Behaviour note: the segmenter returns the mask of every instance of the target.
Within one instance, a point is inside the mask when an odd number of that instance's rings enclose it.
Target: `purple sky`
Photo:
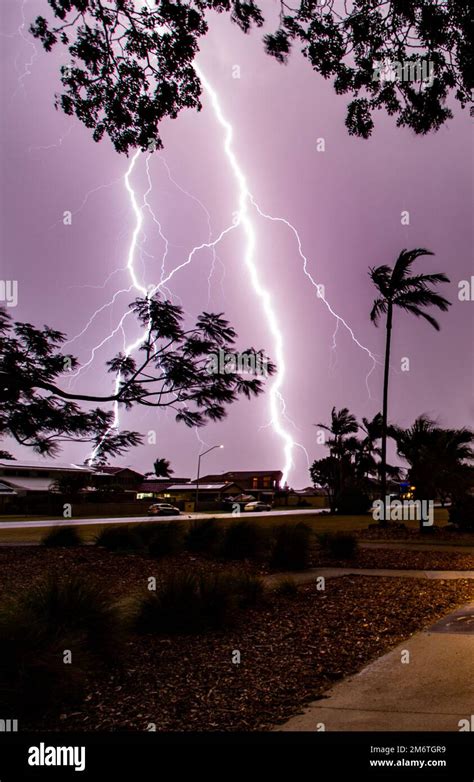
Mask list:
[[[262,30],[246,37],[224,16],[214,16],[197,61],[218,94],[224,113],[234,130],[234,150],[261,211],[288,220],[297,229],[312,277],[323,286],[330,306],[351,326],[358,341],[380,357],[384,350],[384,329],[372,326],[368,318],[374,291],[366,273],[370,265],[392,264],[402,247],[427,246],[437,257],[418,260],[418,271],[446,271],[453,281],[441,290],[453,303],[438,334],[423,321],[397,313],[394,329],[390,419],[406,426],[424,411],[449,426],[473,425],[472,302],[458,301],[458,282],[472,275],[470,119],[467,111],[460,112],[437,133],[424,138],[395,127],[393,120],[379,113],[371,140],[349,138],[344,125],[346,102],[295,52],[286,68],[263,53]],[[83,331],[95,311],[131,284],[126,267],[135,218],[123,178],[131,160],[117,154],[106,138],[98,145],[79,122],[54,110],[59,65],[66,61],[61,47],[47,56],[26,32],[30,21],[44,10],[45,0],[3,0],[1,11],[2,51],[2,217],[1,278],[19,280],[19,302],[12,316],[38,324],[46,323],[67,333],[71,339]],[[284,224],[267,221],[252,214],[257,240],[256,263],[260,277],[270,294],[284,343],[286,373],[282,390],[289,420],[282,423],[293,439],[305,447],[311,462],[326,452],[316,441],[315,422],[329,420],[331,406],[347,406],[358,416],[372,417],[381,407],[381,365],[369,377],[370,398],[365,383],[372,361],[339,324],[335,350],[331,350],[336,323],[305,276],[295,237]],[[148,198],[170,244],[166,266],[167,272],[184,261],[193,247],[208,240],[207,208],[214,238],[231,223],[239,193],[223,149],[223,132],[206,94],[202,113],[189,111],[161,126],[165,149],[149,159],[152,188]],[[210,249],[197,253],[191,264],[174,276],[170,286],[192,319],[203,310],[223,311],[239,333],[239,346],[256,345],[275,357],[274,340],[244,264],[245,243],[242,231],[233,231],[218,247],[214,274],[207,284],[213,260]],[[255,401],[233,404],[225,421],[198,431],[205,445],[225,444],[203,460],[203,471],[218,472],[230,469],[281,469],[284,462],[282,441],[270,424],[269,393]],[[169,457],[176,475],[194,476],[200,445],[197,434],[162,411],[137,410],[121,418],[127,428],[156,432],[157,445],[144,444],[117,461],[147,472],[157,456]],[[118,294],[114,305],[105,308],[69,349],[86,364],[93,350],[116,326],[136,292]],[[145,286],[159,281],[164,244],[147,210],[134,263],[137,275]],[[95,358],[72,386],[80,392],[107,392],[114,379],[104,373],[104,363],[123,347],[120,332],[95,352]],[[305,452],[296,446],[289,484],[299,488],[309,483]],[[131,180],[140,204],[147,187],[144,154],[137,161]],[[64,448],[60,460],[84,460],[88,447],[73,445]],[[10,446],[18,459],[32,459],[31,450]],[[73,211],[72,226],[61,224],[64,210]],[[410,372],[400,371],[402,357],[410,358]],[[262,3],[269,19],[275,12],[274,3]],[[401,225],[401,211],[410,212],[410,226]],[[317,138],[325,138],[325,152],[317,152]],[[240,80],[232,77],[235,65],[240,66]],[[164,160],[179,188],[169,180]],[[128,340],[135,333],[125,326]]]

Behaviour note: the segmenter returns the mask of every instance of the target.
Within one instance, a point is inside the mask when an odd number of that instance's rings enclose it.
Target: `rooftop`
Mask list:
[[[129,471],[143,477],[143,474],[132,468],[127,466],[123,467],[103,466],[99,466],[95,471],[96,474],[116,475],[121,473],[125,471]]]
[[[49,471],[53,471],[57,470],[90,473],[91,469],[85,465],[79,466],[71,463],[53,462],[22,462],[14,460],[0,461],[0,470],[9,469],[25,469]]]
[[[283,474],[281,470],[258,470],[234,471],[230,470],[223,473],[217,474],[208,474],[203,476],[203,480],[206,480],[210,482],[221,481],[227,479],[231,479],[235,481],[258,477],[272,477],[281,481]]]
[[[234,485],[232,483],[227,481],[228,482],[216,483],[203,483],[199,482],[199,487],[196,483],[178,484],[172,484],[166,488],[167,491],[171,490],[180,491],[195,491],[198,487],[200,491],[203,490],[217,490]]]

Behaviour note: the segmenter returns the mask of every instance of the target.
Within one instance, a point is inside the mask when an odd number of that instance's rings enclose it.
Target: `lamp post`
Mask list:
[[[196,481],[195,504],[195,512],[199,511],[198,510],[199,489],[200,467],[200,462],[202,457],[207,454],[213,450],[217,448],[222,448],[225,446],[221,445],[215,445],[199,455],[198,458],[197,477]]]

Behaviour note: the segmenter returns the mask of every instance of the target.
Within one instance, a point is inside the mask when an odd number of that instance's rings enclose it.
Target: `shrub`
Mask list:
[[[232,572],[220,574],[221,584],[227,583],[230,590],[236,594],[238,604],[240,608],[254,607],[262,601],[265,591],[264,584],[261,578],[247,573]]]
[[[305,524],[300,523],[296,524],[285,524],[275,527],[273,532],[274,538],[274,542],[270,564],[272,568],[279,570],[286,570],[295,571],[307,569],[310,565],[311,545],[311,529]]]
[[[116,527],[105,527],[98,535],[95,540],[95,545],[103,547],[111,551],[120,551],[122,552],[137,551],[143,548],[143,543],[141,537],[134,528],[125,526],[118,526]]]
[[[193,632],[198,625],[200,613],[200,603],[196,579],[193,574],[177,574],[172,575],[159,584],[157,590],[148,594],[142,600],[139,606],[136,621],[136,628],[139,632],[170,633],[168,634],[178,633]]]
[[[214,518],[204,520],[196,520],[192,522],[186,537],[185,545],[188,550],[195,553],[200,553],[217,554],[223,538],[223,529]]]
[[[327,551],[330,556],[336,559],[351,559],[356,556],[358,548],[357,538],[352,533],[338,532],[333,533],[329,533],[320,536],[320,543]]]
[[[139,632],[151,632],[159,634],[191,634],[221,629],[232,625],[236,618],[237,610],[257,602],[263,591],[263,586],[261,581],[252,577],[243,577],[239,574],[229,573],[205,575],[192,574],[175,574],[162,581],[156,592],[148,594],[140,604],[135,625]]]
[[[5,599],[0,606],[0,702],[20,714],[44,713],[55,705],[81,700],[88,673],[103,663],[119,659],[123,640],[123,627],[119,614],[102,591],[88,581],[76,578],[57,579],[53,578],[34,584],[20,595]],[[64,664],[64,654],[67,649],[71,652],[72,664]]]
[[[356,489],[352,489],[341,492],[336,499],[337,513],[341,515],[359,515],[366,514],[369,510],[371,506],[371,502],[369,496],[360,490]]]
[[[197,580],[197,587],[200,603],[200,613],[198,630],[218,630],[235,624],[237,608],[241,607],[242,595],[238,590],[238,585],[233,575],[219,574],[201,575]]]
[[[269,540],[268,531],[255,522],[247,521],[232,522],[226,529],[223,544],[223,556],[228,559],[234,560],[257,559],[262,559],[267,552]]]
[[[76,527],[61,526],[53,529],[44,536],[41,541],[42,545],[49,547],[73,547],[81,545],[82,541]]]
[[[136,533],[140,538],[144,546],[147,547],[158,529],[163,525],[159,522],[142,522],[142,523],[133,528]]]
[[[287,577],[281,579],[276,586],[274,590],[275,594],[282,597],[295,597],[298,593],[298,587],[296,581],[291,577]]]
[[[149,542],[148,551],[151,556],[157,559],[168,556],[177,554],[184,549],[184,533],[183,526],[176,522],[167,522],[169,523],[157,524]]]
[[[449,511],[450,522],[457,526],[461,530],[474,530],[474,496],[466,495],[453,501],[453,503]]]

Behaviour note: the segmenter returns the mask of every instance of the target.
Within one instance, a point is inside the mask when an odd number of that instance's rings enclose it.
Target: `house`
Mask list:
[[[310,486],[303,489],[292,489],[285,492],[281,492],[278,498],[278,504],[285,505],[291,507],[312,508],[323,509],[328,507],[327,493],[324,490]]]
[[[191,510],[191,508],[186,506],[187,503],[195,504],[196,491],[198,487],[199,490],[199,506],[200,510],[205,510],[220,509],[225,499],[239,494],[241,490],[238,485],[230,481],[212,482],[208,483],[201,479],[198,485],[194,483],[173,484],[162,490],[158,497],[160,499],[173,504],[182,509]]]
[[[275,493],[280,490],[280,483],[284,474],[279,470],[263,470],[257,471],[228,471],[219,475],[207,475],[200,477],[200,482],[209,484],[217,482],[233,482],[238,485],[242,493],[252,494],[257,499],[273,500]]]
[[[136,492],[138,488],[142,483],[144,479],[144,475],[128,467],[122,467],[102,466],[93,470],[93,481],[94,487],[98,490],[111,490],[121,492]]]
[[[190,480],[189,478],[161,477],[154,476],[144,477],[143,482],[138,486],[136,498],[139,500],[142,499],[159,499],[168,488],[173,485],[189,484]]]
[[[24,496],[30,494],[48,494],[56,482],[69,479],[82,478],[86,480],[93,471],[88,467],[62,463],[30,462],[7,461],[0,463],[0,483],[10,489],[17,496]]]
[[[52,496],[55,484],[66,483],[82,486],[88,483],[92,471],[88,467],[56,462],[22,462],[12,461],[0,461],[0,510],[4,513],[24,511],[29,506],[39,509],[41,505],[47,504]]]

